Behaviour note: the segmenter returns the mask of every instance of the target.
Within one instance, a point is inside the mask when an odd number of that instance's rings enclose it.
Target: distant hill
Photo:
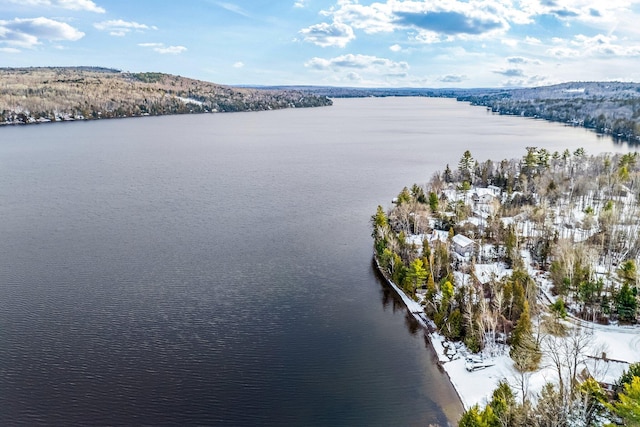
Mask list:
[[[113,69],[94,67],[46,67],[42,68],[0,68],[0,124],[21,124],[57,121],[190,113],[253,111],[298,107],[311,107],[332,105],[328,98],[293,90],[269,90],[231,87],[162,73],[128,73]]]

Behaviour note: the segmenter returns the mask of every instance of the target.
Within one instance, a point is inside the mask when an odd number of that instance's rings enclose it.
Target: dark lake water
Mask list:
[[[585,148],[588,153],[629,150],[585,130],[519,118],[492,116],[484,110],[450,100],[421,98],[337,99],[333,107],[253,113],[180,116],[0,128],[0,425],[343,425],[420,426],[445,423],[461,410],[455,394],[437,365],[424,336],[372,269],[369,219],[379,203],[386,207],[403,186],[425,182],[448,162],[453,168],[467,148],[478,160],[521,157],[529,145],[553,150]]]

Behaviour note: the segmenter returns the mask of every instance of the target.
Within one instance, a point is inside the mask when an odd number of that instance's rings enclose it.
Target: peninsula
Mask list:
[[[581,149],[554,153],[531,146],[521,159],[477,162],[467,150],[456,167],[436,173],[428,184],[403,188],[388,211],[379,206],[372,218],[375,257],[378,267],[417,319],[425,325],[435,350],[467,409],[459,425],[514,425],[600,426],[615,420],[631,426],[638,420],[637,401],[640,396],[640,339],[638,294],[640,251],[640,159],[637,153],[589,156]]]

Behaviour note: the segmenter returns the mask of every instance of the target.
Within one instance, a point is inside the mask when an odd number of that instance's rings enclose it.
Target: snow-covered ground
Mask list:
[[[602,384],[613,384],[632,363],[640,362],[640,326],[599,325],[571,317],[566,321],[562,321],[574,335],[566,339],[539,335],[543,354],[539,371],[524,374],[517,371],[506,344],[496,344],[479,355],[470,353],[462,343],[449,342],[439,333],[429,333],[431,341],[442,365],[458,393],[465,408],[469,408],[476,404],[483,406],[490,400],[493,391],[500,381],[506,381],[521,399],[523,393],[530,399],[535,399],[546,383],[558,384],[558,373],[553,361],[553,355],[562,352],[568,352],[569,339],[581,340],[585,347],[574,359],[579,359],[577,375],[590,375]],[[554,229],[559,237],[575,243],[584,241],[598,231],[592,223],[604,208],[604,202],[592,192],[584,196],[581,203],[574,204],[560,203],[552,210],[546,225]],[[456,261],[466,267],[454,272],[456,286],[470,283],[474,280],[470,274],[483,284],[499,280],[512,273],[503,263],[494,261],[499,259],[495,245],[483,245],[477,252],[475,261],[471,262],[468,254],[461,255],[459,250],[452,251]],[[498,187],[476,188],[465,191],[451,187],[442,191],[449,203],[463,202],[473,207],[473,215],[464,222],[478,226],[483,226],[490,214],[495,214],[496,202],[506,197]],[[552,286],[549,274],[538,269],[527,250],[521,250],[522,259],[530,277],[536,281],[541,306],[555,302],[557,297],[551,292]],[[542,231],[534,219],[532,209],[525,209],[515,217],[500,217],[504,226],[515,225],[518,236],[531,237],[541,235]],[[435,245],[435,241],[447,242],[451,240],[447,231],[433,230],[429,233],[406,236],[406,241],[420,251],[425,240]],[[407,297],[396,284],[392,285],[416,318],[431,331],[436,329],[432,322],[428,320],[420,304]],[[616,197],[625,216],[633,219],[637,202],[628,190],[628,195]],[[624,236],[637,235],[640,226],[634,223],[613,226],[613,230]],[[596,263],[594,270],[599,277],[608,279],[607,268]],[[564,377],[568,368],[562,366],[561,370]],[[430,221],[430,228],[435,228],[435,223]],[[532,319],[538,326],[540,319]]]
[[[539,371],[522,374],[516,370],[507,345],[500,345],[480,355],[471,354],[463,344],[450,342],[438,333],[429,333],[430,340],[444,369],[447,373],[465,408],[469,408],[476,404],[483,406],[490,400],[493,391],[501,380],[506,380],[520,397],[523,388],[528,398],[535,398],[546,383],[557,383],[557,374],[549,358],[543,355]],[[577,323],[589,337],[589,347],[585,352],[587,356],[581,365],[580,370],[587,367],[597,381],[613,383],[631,363],[640,362],[640,326],[599,325],[574,319],[570,326],[575,328]],[[401,298],[409,310],[422,325],[432,330],[434,326],[427,318],[421,305],[410,298],[394,283],[389,282]],[[533,268],[530,257],[523,250],[523,256],[531,277],[535,278],[541,288],[548,287],[546,278]],[[505,274],[504,264],[482,266],[482,270],[486,270],[498,275]],[[470,280],[468,275],[455,271],[456,281],[460,283]],[[599,361],[604,353],[611,363]],[[598,370],[594,368],[593,363],[599,364]]]
[[[540,370],[523,376],[515,368],[509,355],[507,346],[501,346],[495,355],[478,356],[469,354],[462,345],[448,342],[440,334],[430,333],[430,339],[442,365],[459,395],[465,408],[469,408],[476,404],[483,406],[488,402],[499,381],[506,380],[518,394],[524,377],[528,398],[533,398],[547,382],[557,383],[557,374],[549,361],[543,358]],[[621,328],[613,326],[597,326],[587,332],[592,333],[591,348],[595,351],[601,349],[600,345],[604,345],[608,359],[627,362],[623,364],[619,363],[611,363],[604,367],[599,368],[597,381],[612,382],[620,376],[630,363],[640,362],[640,328],[636,327]],[[472,371],[467,370],[467,357],[472,357],[476,366],[483,365],[488,367]],[[589,355],[599,357],[602,353]]]

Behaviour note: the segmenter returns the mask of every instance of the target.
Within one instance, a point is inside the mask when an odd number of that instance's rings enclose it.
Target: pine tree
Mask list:
[[[429,205],[431,210],[433,214],[437,213],[438,209],[438,202],[439,202],[437,194],[434,192],[430,192],[429,195]]]
[[[424,263],[420,258],[416,258],[410,265],[406,276],[409,282],[410,287],[409,291],[413,294],[417,288],[422,286],[427,278],[428,272],[424,267]]]
[[[458,169],[461,177],[461,181],[465,181],[472,184],[472,176],[474,168],[475,161],[472,156],[470,151],[466,150],[460,160],[459,163]]]
[[[624,392],[619,393],[617,401],[612,404],[605,405],[615,414],[622,419],[625,426],[640,426],[640,377],[633,377],[632,382],[624,385]]]
[[[528,302],[524,301],[522,314],[520,316],[511,337],[511,341],[510,356],[514,361],[517,369],[523,372],[531,371],[537,369],[539,363],[541,358],[541,352],[533,336]]]
[[[408,188],[404,187],[397,197],[397,205],[401,205],[405,203],[410,203],[412,199],[411,193],[410,193]]]
[[[640,377],[640,363],[632,363],[629,367],[616,382],[614,386],[614,390],[617,394],[623,391],[625,385],[631,383],[634,377]]]
[[[620,290],[615,297],[616,306],[619,320],[626,322],[630,322],[634,320],[636,316],[637,304],[637,299],[634,292],[635,288],[632,289],[627,283],[624,283]]]

